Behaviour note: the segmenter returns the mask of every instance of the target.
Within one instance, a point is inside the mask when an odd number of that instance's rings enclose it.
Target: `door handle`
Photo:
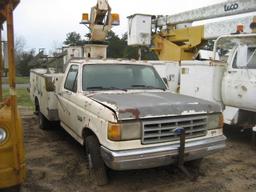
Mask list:
[[[238,72],[236,71],[228,71],[229,74],[236,73]]]
[[[72,92],[68,91],[64,92],[68,95],[72,95]]]

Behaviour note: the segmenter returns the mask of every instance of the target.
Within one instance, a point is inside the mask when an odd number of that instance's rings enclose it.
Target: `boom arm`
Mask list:
[[[201,8],[173,15],[161,16],[157,19],[158,26],[171,25],[175,25],[183,23],[191,23],[197,21],[216,18],[229,16],[251,12],[256,11],[256,0],[231,0],[233,1],[228,1],[221,3]]]
[[[174,15],[164,16],[158,16],[154,22],[159,29],[160,27],[160,32],[156,33],[153,37],[154,49],[155,52],[161,60],[189,60],[193,59],[198,46],[202,44],[206,40],[215,39],[222,35],[230,34],[236,32],[236,28],[239,23],[243,24],[245,27],[244,32],[250,32],[249,24],[253,21],[253,16],[242,17],[218,22],[215,22],[199,26],[192,27],[192,22],[208,19],[219,18],[219,17],[228,16],[251,12],[256,11],[256,0],[238,0],[234,1],[228,1],[214,5],[197,9]]]
[[[158,32],[153,35],[153,46],[154,44],[153,50],[158,56],[160,60],[174,60],[178,61],[183,60],[192,60],[196,54],[197,48],[207,40],[215,39],[222,35],[226,35],[231,34],[236,32],[236,28],[239,23],[244,25],[244,32],[250,33],[251,29],[249,27],[253,20],[253,16],[246,16],[246,17],[231,19],[226,21],[216,22],[198,26],[179,28],[173,26],[169,26],[165,29]]]
[[[183,60],[193,60],[197,50],[205,41],[205,40],[214,39],[222,35],[227,35],[236,32],[236,28],[239,23],[242,23],[245,27],[244,32],[250,32],[250,24],[253,20],[253,16],[242,17],[198,26],[192,26],[192,22],[208,19],[210,19],[234,15],[256,11],[256,0],[233,0],[218,4],[173,15],[161,16],[157,16],[152,18],[151,22],[153,30],[153,36],[152,40],[153,44],[153,51],[156,53],[160,60],[174,60],[178,61]],[[143,36],[143,34],[149,34],[152,32],[144,31],[139,34],[132,34],[127,38],[134,36]],[[137,26],[130,25],[129,28],[138,27],[134,30],[129,30],[136,32],[141,29],[137,23]],[[128,38],[128,44],[141,46],[140,44],[135,42],[130,43]],[[128,17],[134,19],[135,15],[131,17]],[[143,17],[149,17],[144,15]]]

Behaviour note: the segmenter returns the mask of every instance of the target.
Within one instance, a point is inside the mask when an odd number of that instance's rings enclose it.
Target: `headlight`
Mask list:
[[[0,128],[0,144],[4,142],[5,141],[7,137],[7,134],[5,130],[6,129]]]
[[[109,123],[108,128],[108,139],[114,141],[120,141],[131,140],[140,139],[141,137],[141,126],[140,122],[125,122],[123,123]]]
[[[212,114],[208,116],[208,130],[220,128],[223,128],[223,117],[222,113],[217,113],[219,114]]]

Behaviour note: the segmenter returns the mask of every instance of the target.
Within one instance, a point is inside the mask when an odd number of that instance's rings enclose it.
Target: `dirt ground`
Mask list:
[[[256,192],[256,150],[251,149],[250,136],[250,132],[246,131],[242,133],[232,127],[225,127],[225,133],[227,137],[227,146],[225,150],[217,154],[206,157],[203,161],[199,173],[198,181],[194,182],[190,181],[187,177],[176,168],[172,166],[143,170],[118,172],[116,171],[110,171],[110,184],[103,187],[96,186],[90,179],[89,174],[86,168],[85,159],[83,149],[77,142],[62,129],[54,129],[50,131],[43,131],[39,129],[37,117],[33,116],[31,110],[22,110],[25,133],[25,142],[28,172],[28,176],[26,181],[22,187],[22,192],[83,192],[91,191],[122,192],[134,191],[147,192],[168,192],[166,191],[176,192]]]

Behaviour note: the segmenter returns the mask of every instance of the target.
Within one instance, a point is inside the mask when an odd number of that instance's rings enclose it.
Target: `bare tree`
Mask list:
[[[23,53],[25,48],[26,42],[25,38],[22,36],[15,36],[15,43],[14,47],[15,49],[16,55],[22,54]]]
[[[54,56],[55,54],[59,53],[60,49],[61,51],[62,46],[62,42],[55,40],[52,42],[51,50],[50,48],[49,53],[50,56]]]

